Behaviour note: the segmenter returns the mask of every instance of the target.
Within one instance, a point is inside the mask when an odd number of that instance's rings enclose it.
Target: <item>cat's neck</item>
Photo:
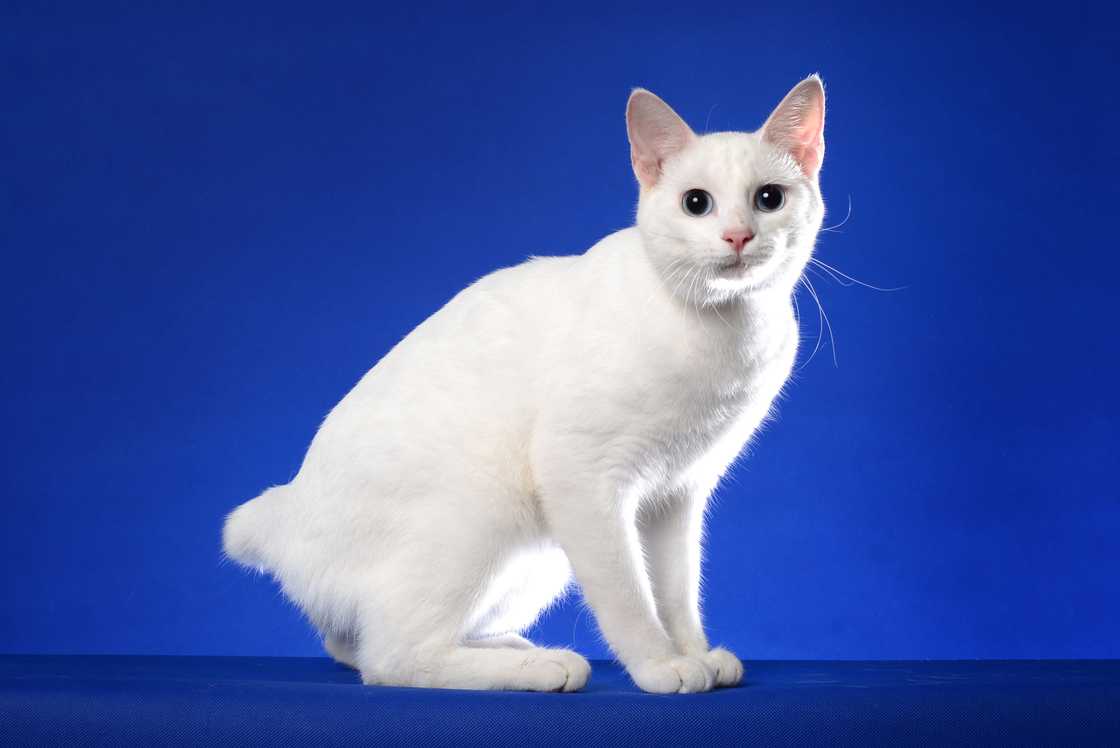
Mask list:
[[[736,347],[743,345],[754,347],[761,343],[768,348],[772,344],[779,344],[791,335],[796,335],[797,329],[791,294],[773,288],[741,295],[717,304],[701,305],[695,313],[697,321],[708,334]]]
[[[792,309],[792,289],[780,288],[768,288],[749,291],[725,301],[711,304],[712,310],[722,312],[728,310],[751,317],[768,316],[776,314],[784,315]]]

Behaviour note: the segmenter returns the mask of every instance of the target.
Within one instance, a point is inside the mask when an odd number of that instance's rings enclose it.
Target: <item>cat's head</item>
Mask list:
[[[641,188],[637,224],[649,256],[672,293],[700,304],[722,303],[748,294],[769,290],[790,292],[809,260],[824,211],[817,178],[824,154],[823,136],[825,100],[822,82],[815,74],[796,84],[756,133],[726,132],[698,135],[662,100],[645,89],[635,89],[628,102],[627,119],[633,167]]]

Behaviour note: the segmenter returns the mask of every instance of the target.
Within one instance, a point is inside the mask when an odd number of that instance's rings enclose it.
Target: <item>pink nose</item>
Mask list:
[[[729,243],[737,254],[741,253],[745,244],[749,242],[753,237],[753,233],[748,229],[744,228],[738,228],[734,229],[728,229],[723,232],[722,237],[725,241]]]

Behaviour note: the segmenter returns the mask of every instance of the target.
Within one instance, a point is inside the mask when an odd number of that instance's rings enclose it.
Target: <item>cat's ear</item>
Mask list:
[[[661,99],[647,90],[639,88],[633,91],[627,105],[627,127],[631,148],[632,165],[636,176],[643,190],[652,188],[661,176],[663,163],[670,157],[681,150],[696,137],[693,132],[680,116]]]
[[[798,163],[805,174],[811,178],[816,178],[823,160],[824,144],[825,93],[821,79],[815,73],[797,84],[785,97],[771,115],[762,129],[763,139],[790,153]]]

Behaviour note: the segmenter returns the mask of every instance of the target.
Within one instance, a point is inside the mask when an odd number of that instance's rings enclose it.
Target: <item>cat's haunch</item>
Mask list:
[[[321,632],[327,652],[373,684],[469,689],[580,690],[590,677],[589,663],[576,652],[535,646],[520,635],[576,578],[608,643],[640,689],[661,693],[703,691],[740,682],[744,668],[734,653],[710,646],[700,620],[701,531],[709,494],[767,415],[794,362],[799,336],[790,298],[813,249],[824,211],[817,177],[823,159],[824,90],[816,75],[793,88],[759,131],[698,135],[656,95],[637,88],[626,106],[632,161],[640,189],[636,225],[606,237],[579,256],[539,258],[491,273],[458,294],[385,355],[330,413],[315,436],[297,477],[236,508],[225,521],[224,550],[242,564],[268,571]]]

